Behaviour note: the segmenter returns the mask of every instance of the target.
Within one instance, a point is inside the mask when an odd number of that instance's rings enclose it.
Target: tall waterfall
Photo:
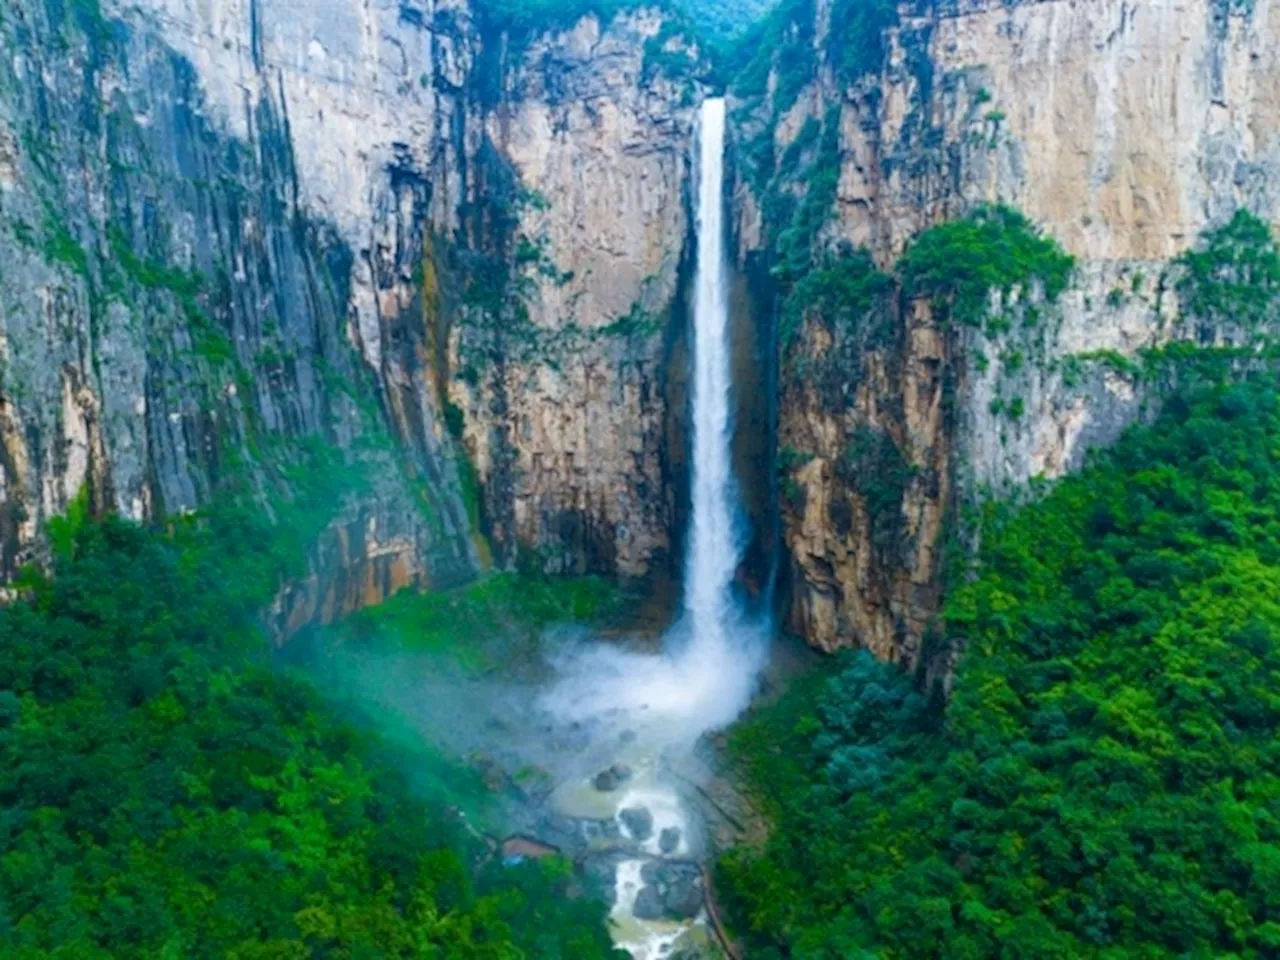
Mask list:
[[[697,224],[698,247],[694,328],[692,520],[686,575],[686,609],[692,631],[689,652],[706,668],[730,653],[727,632],[735,618],[732,583],[740,557],[737,491],[732,468],[732,395],[728,298],[728,271],[724,248],[723,201],[723,168],[725,133],[725,100],[718,98],[705,100],[701,110]]]
[[[765,658],[769,624],[750,621],[739,608],[732,589],[744,538],[732,462],[733,388],[731,373],[731,320],[728,307],[728,265],[725,252],[723,205],[726,104],[723,99],[715,98],[703,102],[698,133],[698,182],[696,291],[693,324],[693,459],[691,500],[692,510],[687,552],[683,614],[670,630],[661,656],[638,654],[603,645],[573,650],[559,665],[561,678],[547,702],[559,716],[576,721],[604,720],[646,729],[652,745],[691,744],[702,734],[728,725],[746,708]]]
[[[668,633],[661,654],[645,653],[613,645],[573,643],[557,662],[558,680],[541,703],[576,735],[588,732],[583,764],[554,794],[553,803],[559,814],[599,821],[613,817],[623,859],[616,863],[614,904],[611,913],[615,940],[637,960],[658,960],[668,955],[693,924],[654,922],[654,899],[662,892],[649,871],[680,870],[703,853],[702,826],[686,805],[682,791],[708,773],[692,748],[704,733],[728,726],[748,704],[765,659],[770,625],[745,616],[734,595],[734,581],[744,542],[737,488],[732,467],[733,395],[727,261],[724,247],[723,198],[726,109],[723,99],[710,99],[702,107],[698,143],[697,269],[693,332],[692,432],[693,436],[692,509],[686,560],[684,610]],[[635,835],[629,815],[642,808],[652,820],[652,828]],[[625,776],[621,791],[611,782]]]

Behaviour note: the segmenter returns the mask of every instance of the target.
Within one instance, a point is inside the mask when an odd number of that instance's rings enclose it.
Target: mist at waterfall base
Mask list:
[[[474,811],[476,827],[491,835],[533,837],[582,862],[597,864],[609,893],[614,939],[638,960],[658,960],[704,928],[702,915],[641,919],[637,903],[654,885],[645,872],[657,863],[678,871],[701,859],[713,843],[714,792],[724,788],[703,735],[726,728],[747,708],[766,663],[773,622],[749,611],[736,594],[735,580],[748,532],[732,468],[733,397],[722,216],[724,103],[714,99],[703,106],[700,133],[696,298],[693,321],[691,506],[682,605],[656,653],[651,634],[605,640],[581,626],[550,629],[541,638],[541,655],[511,661],[501,672],[475,675],[441,662],[440,655],[381,646],[325,646],[308,666],[327,695],[380,726],[422,746],[409,773],[443,794],[451,790],[448,756],[484,772],[487,812]],[[652,831],[639,836],[627,821],[641,807],[652,817]],[[602,773],[616,782],[601,787]]]
[[[723,211],[724,100],[712,98],[703,104],[699,133],[697,263],[693,340],[693,459],[690,526],[682,615],[668,633],[661,654],[647,655],[601,645],[560,655],[555,665],[560,680],[542,701],[551,713],[565,722],[624,727],[656,747],[692,746],[702,734],[726,727],[748,706],[765,662],[771,626],[767,618],[749,617],[735,596],[734,580],[745,542],[745,526],[732,466],[733,395],[727,261],[725,257]]]

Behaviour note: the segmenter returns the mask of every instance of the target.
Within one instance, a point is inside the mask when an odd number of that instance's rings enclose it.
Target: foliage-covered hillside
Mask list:
[[[250,553],[272,533],[247,522],[212,542],[206,530],[179,532],[182,546],[116,521],[59,530],[56,577],[31,579],[25,599],[0,611],[0,955],[17,958],[292,958],[315,957],[585,958],[613,956],[600,903],[567,897],[568,865],[484,866],[482,848],[440,802],[423,802],[377,753],[381,748],[335,721],[309,685],[273,670],[265,660],[269,644],[254,622],[261,596],[226,586],[257,582]]]
[[[489,28],[509,31],[517,39],[547,30],[569,26],[585,15],[594,14],[606,20],[625,10],[637,8],[655,8],[671,11],[692,23],[699,37],[719,48],[758,21],[774,6],[775,0],[477,0],[476,9],[481,19]]]
[[[977,579],[955,592],[945,611],[946,634],[967,647],[948,709],[925,702],[907,678],[862,656],[850,657],[818,691],[798,694],[745,727],[736,742],[775,815],[776,832],[764,853],[733,853],[722,863],[723,886],[753,958],[1049,958],[1274,957],[1280,952],[1280,412],[1274,380],[1175,396],[1154,425],[1130,431],[1114,450],[1019,513],[991,517]]]
[[[705,36],[717,40],[725,40],[735,37],[765,15],[774,4],[776,0],[677,0],[678,6],[686,11]]]

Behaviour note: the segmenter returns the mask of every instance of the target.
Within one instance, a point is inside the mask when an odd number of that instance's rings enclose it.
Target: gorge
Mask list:
[[[45,769],[0,781],[0,807],[23,811],[0,841],[0,945],[38,957],[58,945],[122,956],[106,911],[85,919],[34,875],[90,884],[72,852],[141,830],[169,857],[179,830],[265,810],[257,870],[292,870],[298,883],[251,921],[182,933],[185,906],[164,900],[175,955],[266,956],[273,936],[301,955],[427,955],[412,929],[443,956],[608,956],[604,895],[618,942],[636,957],[716,955],[707,925],[719,886],[729,949],[773,956],[1038,956],[1114,956],[1270,955],[1275,820],[1269,543],[1273,372],[1280,307],[1280,17],[1270,0],[797,0],[713,4],[692,0],[0,0],[0,628],[0,749],[42,758],[41,710],[77,731],[140,724],[130,743],[177,743],[156,776],[174,800],[153,810],[139,789],[127,831],[87,799],[34,855],[14,840],[99,777],[95,736],[66,735],[90,771],[62,782]],[[1234,836],[1188,853],[1155,796],[1167,789],[1197,825],[1220,816],[1206,770],[1244,807]],[[199,759],[213,729],[238,744],[217,682],[225,654],[236,713],[288,731]],[[1172,635],[1197,652],[1194,678],[1142,691],[1123,650],[1179,677]],[[383,766],[335,733],[330,714],[408,746]],[[424,795],[438,837],[387,852]],[[120,861],[92,881],[106,903],[112,870],[150,892],[158,867]],[[146,620],[93,598],[113,570]],[[1196,907],[1125,886],[1134,871],[1179,887]],[[184,865],[193,902],[216,896],[218,868]],[[1049,813],[1024,760],[1072,800]],[[1176,933],[1140,905],[1213,920]],[[317,700],[259,677],[300,668]],[[1251,600],[1254,620],[1205,596],[1206,585]],[[1227,759],[1211,761],[1187,745],[1192,719]],[[325,887],[323,861],[345,857],[343,895]],[[1058,558],[1026,556],[1037,517]],[[409,771],[382,817],[385,766]],[[1192,688],[1213,687],[1220,712],[1194,713]],[[1001,889],[995,862],[1023,879],[1026,897]],[[1114,684],[1104,696],[1082,676],[1086,658]],[[344,818],[372,825],[340,855]],[[893,851],[849,823],[882,823]],[[552,931],[530,918],[564,899]],[[326,789],[335,808],[300,826]],[[312,828],[312,846],[270,858]],[[164,945],[129,932],[137,956]],[[1116,783],[1105,802],[1081,783]],[[1115,827],[1099,840],[1079,820]]]
[[[650,580],[676,576],[689,513],[688,326],[694,268],[692,130],[712,77],[687,25],[656,8],[563,18],[543,33],[480,6],[389,4],[358,13],[341,0],[310,6],[305,14],[267,2],[109,4],[13,1],[3,136],[6,263],[17,281],[5,318],[3,571],[47,555],[47,525],[84,491],[93,508],[144,520],[194,511],[229,489],[289,500],[297,471],[369,478],[317,532],[308,575],[280,595],[273,615],[282,636],[375,602],[405,586],[458,583],[494,566]],[[1200,335],[1181,326],[1171,263],[1240,206],[1270,219],[1269,8],[1202,1],[1190,6],[1063,3],[868,6],[834,31],[830,4],[785,3],[763,24],[727,100],[736,375],[777,384],[745,395],[733,448],[755,536],[747,551],[758,590],[781,568],[787,624],[822,649],[867,645],[881,656],[913,663],[940,601],[941,559],[964,503],[1072,468],[1140,414],[1143,392],[1111,358]],[[889,275],[914,236],[989,201],[1015,204],[1077,260],[1057,302],[1029,308],[1051,322],[995,333],[945,329],[919,288],[866,287],[890,337],[870,337],[832,322],[837,302],[811,310],[802,301],[840,273],[840,249],[867,250],[879,276]],[[860,462],[894,477],[869,513]],[[342,452],[324,471],[308,461],[318,448]],[[1059,77],[1113,76],[1079,90]],[[1166,103],[1178,103],[1177,129],[1161,127]]]

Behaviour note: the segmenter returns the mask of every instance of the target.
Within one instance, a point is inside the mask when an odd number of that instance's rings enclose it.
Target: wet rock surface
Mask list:
[[[632,778],[632,770],[624,764],[615,764],[609,768],[598,773],[593,780],[593,784],[598,791],[607,793],[615,791]]]
[[[637,896],[632,912],[637,919],[652,921],[662,919],[664,915],[664,902],[662,894],[658,887],[652,885],[642,888]]]
[[[679,846],[681,838],[681,829],[674,827],[670,827],[662,830],[659,836],[659,849],[662,854],[667,855],[675,853]]]
[[[694,919],[702,908],[704,897],[700,879],[680,877],[666,891],[663,897],[664,914],[676,919]]]
[[[612,852],[583,858],[577,865],[579,873],[586,882],[588,893],[599,896],[612,908],[617,902],[616,878],[619,867],[630,855],[620,852]]]
[[[641,879],[646,885],[641,892],[654,891],[660,904],[660,916],[670,919],[686,920],[695,918],[702,909],[704,898],[701,867],[696,862],[689,860],[671,860],[653,859],[641,868]],[[646,909],[651,905],[646,897]]]
[[[619,823],[613,819],[604,820],[584,820],[581,825],[583,834],[588,842],[597,845],[611,841],[619,841],[623,839]]]
[[[619,818],[633,840],[643,843],[653,835],[654,819],[652,813],[645,807],[634,807],[620,811]]]

